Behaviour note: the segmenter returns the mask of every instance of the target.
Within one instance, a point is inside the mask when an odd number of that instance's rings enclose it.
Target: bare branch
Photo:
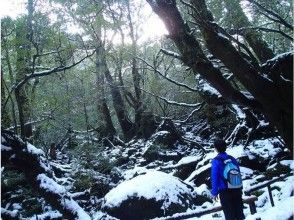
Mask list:
[[[185,107],[191,107],[196,108],[194,107],[199,107],[202,103],[191,104],[178,102],[169,100],[165,98],[154,94],[141,88],[140,88],[142,91],[146,93],[162,100],[166,103],[172,105],[180,106]]]
[[[177,85],[185,88],[193,92],[200,92],[196,89],[192,88],[189,86],[183,83],[178,82],[166,76],[153,66],[143,59],[139,57],[135,57],[138,59],[142,61],[143,62],[153,70],[161,76],[167,80]]]
[[[263,14],[270,19],[275,21],[279,23],[284,25],[286,27],[292,30],[293,30],[293,26],[290,24],[288,22],[275,12],[272,11],[263,6],[256,1],[254,0],[247,0],[251,3],[255,5],[260,9],[272,16],[276,18],[276,19],[273,18],[269,16],[264,13]]]
[[[33,78],[45,76],[50,75],[50,74],[59,72],[67,70],[79,64],[85,60],[86,59],[92,56],[95,52],[95,50],[90,54],[88,54],[77,62],[75,62],[72,64],[68,66],[62,66],[56,67],[46,71],[36,72],[29,75],[28,75],[16,85],[15,85],[13,89],[15,90],[20,88],[22,86],[28,81]]]
[[[25,125],[25,126],[32,125],[42,122],[49,119],[52,119],[52,116],[50,115],[48,116],[43,118],[37,119],[33,121],[26,122]],[[17,126],[12,126],[8,128],[5,129],[7,130],[12,130],[16,128],[20,128],[20,125],[15,125]]]
[[[290,36],[282,31],[273,29],[260,27],[257,27],[252,29],[257,29],[261,31],[268,32],[273,32],[281,34],[283,36],[291,41],[292,41],[294,40],[293,37]]]
[[[186,119],[182,120],[174,120],[174,122],[182,124],[185,123],[187,123],[190,118],[197,112],[202,109],[205,104],[205,102],[202,102],[198,108],[196,108],[192,111],[191,112],[187,117]]]
[[[65,50],[66,49],[60,49],[62,50],[54,51],[50,51],[40,54],[39,54],[33,55],[37,57],[45,56],[53,54],[59,53]]]

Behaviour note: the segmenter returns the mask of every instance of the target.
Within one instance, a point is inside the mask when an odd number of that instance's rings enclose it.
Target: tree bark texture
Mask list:
[[[153,10],[164,22],[169,32],[171,38],[175,43],[183,58],[183,62],[187,65],[191,67],[194,71],[199,73],[228,100],[239,105],[246,106],[262,111],[267,117],[271,124],[277,127],[278,131],[285,141],[286,144],[291,151],[293,150],[293,117],[292,108],[293,108],[292,93],[288,93],[293,87],[293,82],[280,80],[280,86],[264,77],[258,70],[242,57],[240,53],[235,49],[229,40],[221,35],[218,31],[220,27],[213,22],[213,17],[211,13],[207,8],[204,0],[191,1],[194,11],[193,17],[195,18],[203,35],[207,47],[213,55],[222,61],[227,67],[246,88],[252,94],[256,100],[250,100],[242,95],[239,91],[235,90],[222,76],[220,70],[214,68],[202,51],[196,38],[192,35],[188,26],[183,20],[177,8],[175,0],[168,1],[160,0],[155,1],[147,0]]]
[[[33,20],[33,10],[34,12],[33,0],[29,0],[27,5],[28,15],[26,23],[18,22],[16,29],[16,37],[17,41],[16,46],[17,56],[16,67],[17,71],[16,76],[16,82],[22,81],[25,77],[31,73],[31,46],[33,35],[33,30],[32,26]],[[15,95],[18,108],[19,119],[21,132],[21,136],[28,138],[32,136],[32,124],[26,124],[31,118],[31,105],[29,95],[29,84],[25,84],[20,87],[15,89]]]
[[[127,1],[127,15],[130,31],[130,36],[132,43],[132,49],[133,57],[131,62],[132,68],[132,74],[134,89],[135,97],[133,105],[135,112],[135,122],[136,130],[140,129],[141,125],[140,122],[141,124],[142,113],[144,112],[144,108],[142,100],[142,94],[140,87],[141,77],[138,68],[138,63],[136,58],[138,50],[137,47],[137,38],[136,31],[134,27],[132,18],[131,13],[130,3],[131,2]]]
[[[96,70],[96,79],[97,99],[98,117],[100,121],[101,124],[102,122],[102,128],[98,130],[100,131],[102,136],[108,137],[112,137],[116,134],[116,130],[113,124],[109,108],[108,107],[105,95],[104,86],[105,88],[105,78],[104,74],[106,70],[105,68],[107,68],[104,64],[103,58],[103,54],[101,53],[101,49],[98,48],[96,51],[96,58],[95,62]]]
[[[250,99],[234,88],[222,75],[221,71],[213,66],[213,65],[208,59],[205,55],[201,48],[200,43],[196,39],[191,33],[189,26],[185,23],[181,15],[176,6],[175,0],[169,1],[160,0],[156,1],[146,0],[150,5],[155,13],[162,19],[169,32],[169,36],[175,43],[182,57],[182,61],[193,70],[195,74],[199,73],[199,74],[221,93],[223,97],[231,102],[244,106],[249,106],[254,108],[258,108],[259,104],[254,100]]]
[[[9,114],[6,107],[4,106],[3,106],[5,102],[6,98],[6,95],[4,83],[5,83],[4,80],[2,69],[1,70],[1,126],[8,128],[10,126],[11,122],[9,115]]]
[[[293,152],[293,81],[283,80],[280,76],[275,82],[263,76],[255,66],[253,66],[242,57],[240,53],[236,50],[228,39],[220,35],[218,31],[220,27],[214,23],[212,14],[207,8],[205,0],[190,0],[196,11],[194,11],[197,22],[205,23],[205,25],[199,25],[201,31],[207,46],[211,53],[223,62],[227,67],[246,88],[258,101],[262,106],[262,111],[265,115],[271,124],[275,126],[284,140],[288,148]],[[288,70],[292,68],[292,66],[288,66]],[[290,57],[293,57],[293,54],[289,54]]]
[[[126,140],[130,140],[135,134],[134,125],[130,120],[127,114],[127,112],[126,107],[119,88],[114,81],[111,75],[106,62],[105,53],[104,48],[101,46],[96,49],[97,56],[100,56],[101,61],[100,65],[102,65],[104,70],[104,74],[107,82],[110,88],[112,97],[113,104],[119,123],[123,133],[124,137]]]

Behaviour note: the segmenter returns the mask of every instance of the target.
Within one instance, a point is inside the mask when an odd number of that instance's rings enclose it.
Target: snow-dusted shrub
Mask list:
[[[123,182],[106,194],[102,206],[102,210],[115,217],[122,220],[125,219],[148,219],[167,215],[171,215],[178,212],[182,212],[193,206],[193,189],[177,178],[162,172],[156,171],[150,171],[145,174],[138,176],[130,180]]]
[[[103,158],[102,156],[98,158],[97,162],[94,167],[95,171],[97,171],[104,174],[110,174],[111,170],[116,166],[115,161],[112,161],[107,158]]]
[[[83,171],[78,171],[75,175],[75,177],[74,188],[79,191],[83,191],[90,188],[94,184],[94,180],[90,173],[87,173]]]

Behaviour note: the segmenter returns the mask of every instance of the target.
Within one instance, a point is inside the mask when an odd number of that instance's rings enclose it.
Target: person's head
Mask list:
[[[221,139],[215,139],[214,142],[214,147],[217,151],[219,153],[225,152],[226,150],[227,145],[225,141]]]

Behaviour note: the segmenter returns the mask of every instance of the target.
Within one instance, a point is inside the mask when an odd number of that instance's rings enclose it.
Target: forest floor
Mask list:
[[[105,145],[95,153],[86,151],[89,144],[83,137],[78,137],[82,141],[78,147],[86,150],[82,153],[74,154],[69,151],[57,151],[57,157],[54,161],[48,157],[39,149],[29,144],[27,146],[27,151],[44,158],[44,162],[53,174],[49,181],[44,177],[41,181],[46,189],[56,192],[64,193],[77,203],[72,210],[83,210],[85,217],[81,213],[79,219],[102,219],[166,219],[166,216],[175,216],[180,219],[193,212],[212,208],[221,204],[212,202],[209,190],[210,162],[216,155],[209,140],[202,139],[193,133],[193,128],[184,130],[183,137],[201,144],[206,152],[196,146],[191,142],[182,143],[176,142],[168,145],[163,144],[167,133],[162,131],[155,133],[149,140],[137,139],[123,145]],[[275,206],[271,206],[268,191],[265,187],[250,194],[258,197],[256,203],[257,213],[252,216],[248,204],[244,204],[244,213],[247,220],[256,219],[274,219],[278,220],[289,219],[294,215],[294,195],[293,175],[294,161],[286,157],[279,157],[286,151],[281,147],[280,138],[274,137],[262,140],[255,140],[245,147],[241,143],[227,149],[227,153],[233,156],[239,160],[243,181],[243,192],[247,191],[259,184],[265,183],[283,175],[288,175],[284,178],[271,184],[271,189]],[[44,197],[40,197],[27,182],[24,175],[18,171],[3,165],[1,175],[2,190],[1,213],[3,219],[25,219],[63,219],[61,212],[53,207]],[[188,219],[224,219],[222,211]],[[9,151],[9,147],[2,139],[1,152]],[[138,201],[143,202],[144,210],[136,210]],[[146,213],[145,217],[136,217],[137,212]],[[150,203],[158,208],[150,211]],[[127,217],[127,213],[134,213],[133,217]],[[128,206],[124,206],[127,202]]]

